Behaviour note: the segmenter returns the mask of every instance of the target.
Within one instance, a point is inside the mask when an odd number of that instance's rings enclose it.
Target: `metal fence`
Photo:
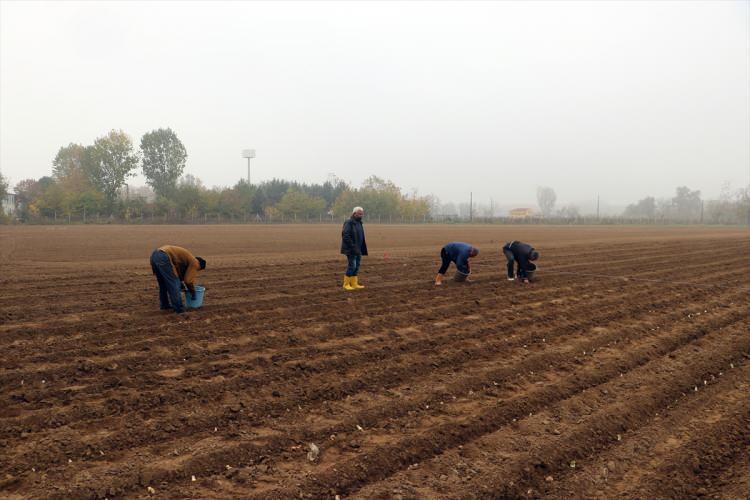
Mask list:
[[[324,214],[304,217],[300,216],[278,215],[271,216],[256,214],[231,215],[219,213],[207,213],[193,216],[177,216],[166,214],[140,214],[136,216],[122,217],[97,214],[59,214],[32,216],[21,219],[7,218],[6,222],[18,224],[47,225],[115,224],[134,225],[156,225],[163,224],[192,225],[243,224],[255,225],[274,224],[341,224],[345,218]],[[485,224],[510,225],[688,225],[747,225],[742,222],[718,222],[696,219],[648,218],[630,218],[610,216],[604,217],[589,216],[567,217],[464,217],[445,215],[410,217],[388,215],[366,214],[365,223],[372,224]]]

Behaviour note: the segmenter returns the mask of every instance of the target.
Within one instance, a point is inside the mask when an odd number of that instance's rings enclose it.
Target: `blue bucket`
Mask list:
[[[185,299],[186,307],[191,308],[200,308],[202,305],[205,289],[206,288],[199,285],[194,285],[195,293],[195,299],[192,299],[190,294],[187,290],[185,293]]]

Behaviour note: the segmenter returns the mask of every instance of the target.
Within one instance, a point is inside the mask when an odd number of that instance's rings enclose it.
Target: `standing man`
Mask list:
[[[519,280],[525,283],[529,282],[527,273],[536,267],[530,262],[539,259],[539,253],[530,245],[526,243],[518,241],[512,241],[505,244],[502,249],[507,261],[507,279],[511,281],[515,278],[516,274]],[[517,273],[514,272],[514,262],[517,262]]]
[[[165,245],[154,251],[151,255],[150,260],[152,271],[156,276],[159,288],[160,309],[165,310],[173,309],[177,313],[184,312],[181,293],[183,282],[190,296],[195,299],[195,273],[206,268],[206,261],[200,257],[195,257],[186,249],[178,246],[170,245]]]
[[[479,250],[468,243],[460,242],[451,242],[443,247],[440,254],[442,263],[435,280],[435,285],[441,285],[447,270],[451,263],[455,263],[457,270],[466,275],[470,274],[470,265],[469,258],[474,257],[479,254]]]
[[[358,273],[362,255],[368,255],[363,226],[362,221],[364,211],[362,207],[355,207],[350,218],[345,221],[343,226],[342,233],[341,253],[347,256],[348,263],[343,283],[343,288],[348,291],[365,288],[358,283]]]

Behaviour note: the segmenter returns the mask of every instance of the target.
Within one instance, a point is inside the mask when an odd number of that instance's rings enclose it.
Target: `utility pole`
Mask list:
[[[471,223],[473,220],[473,192],[470,192],[470,204],[469,217]]]
[[[600,216],[600,197],[601,196],[597,195],[597,220],[599,220]]]

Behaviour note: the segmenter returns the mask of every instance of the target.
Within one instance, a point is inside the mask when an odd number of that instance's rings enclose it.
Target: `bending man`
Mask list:
[[[445,245],[441,250],[440,254],[442,262],[441,266],[435,279],[435,285],[441,285],[447,270],[451,263],[454,262],[458,271],[466,275],[470,274],[470,265],[469,258],[474,257],[479,254],[479,250],[468,243],[460,242],[452,242]]]
[[[507,279],[512,281],[517,276],[519,280],[528,283],[528,272],[535,267],[530,262],[539,259],[539,253],[530,245],[526,243],[518,241],[512,241],[505,244],[502,249],[507,261]],[[514,263],[517,263],[517,272],[514,273]]]
[[[150,261],[153,273],[157,278],[159,289],[160,309],[165,310],[173,309],[177,313],[183,313],[184,309],[181,294],[182,282],[193,299],[195,298],[195,276],[198,271],[206,268],[206,261],[200,257],[195,257],[186,249],[178,246],[170,245],[165,245],[156,250],[151,254]]]

